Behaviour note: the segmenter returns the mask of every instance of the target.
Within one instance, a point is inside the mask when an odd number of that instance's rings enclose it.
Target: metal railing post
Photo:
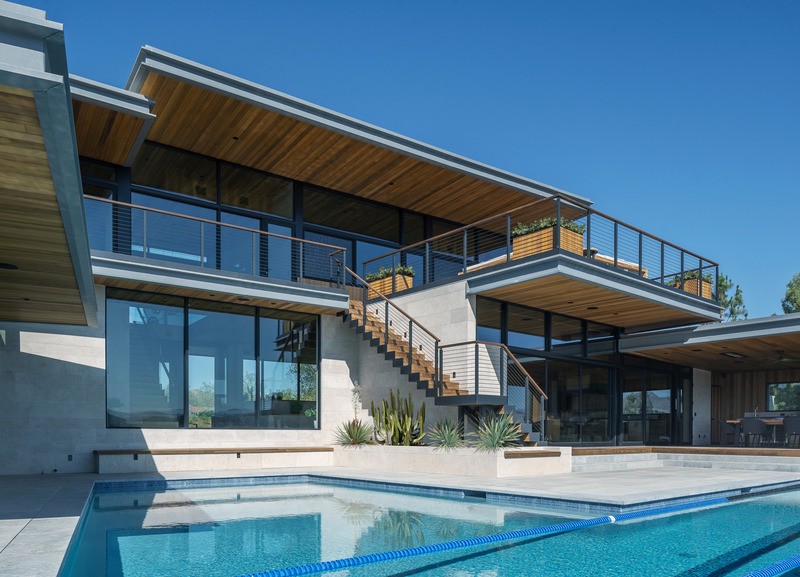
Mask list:
[[[467,229],[464,229],[463,234],[463,273],[466,274],[467,270],[467,264],[468,242],[468,233]]]
[[[506,260],[507,262],[511,260],[512,245],[511,234],[511,217],[510,213],[506,213]]]
[[[508,387],[508,363],[507,354],[504,348],[500,347],[500,356],[501,360],[500,365],[501,374],[500,377],[500,395],[502,396],[507,395]]]
[[[540,395],[540,441],[546,441],[545,422],[545,400],[544,395]]]
[[[147,211],[143,211],[143,252],[142,254],[143,258],[147,258]]]
[[[444,372],[443,365],[443,348],[440,346],[438,340],[437,342],[439,357],[439,396],[443,395],[443,386],[444,388],[443,377]]]
[[[561,213],[561,199],[557,197],[556,202],[556,223],[554,229],[554,246],[557,250],[561,248],[561,224],[562,220]]]
[[[525,416],[526,422],[533,424],[533,410],[532,408],[533,396],[531,392],[529,380],[527,376],[524,377],[525,387],[525,409],[526,413]]]
[[[431,253],[430,246],[430,242],[426,242],[425,245],[424,261],[423,266],[423,284],[427,284],[432,282],[430,265],[431,265],[430,255]]]
[[[396,268],[397,270],[396,261],[397,253],[392,254],[392,294],[393,294],[397,291],[396,282]]]
[[[385,315],[385,322],[384,320],[385,327],[384,344],[388,347],[390,321],[389,320],[389,304],[388,300],[384,301],[385,309],[384,313]]]
[[[592,253],[591,238],[591,211],[587,211],[586,230],[586,251],[585,255],[591,257]]]
[[[476,397],[479,393],[479,344],[476,342],[474,346],[475,358],[474,366],[475,374],[474,376],[475,390]]]
[[[714,289],[714,293],[716,296],[716,302],[720,302],[721,295],[719,293],[719,265],[716,265],[715,268]]]
[[[661,285],[665,284],[665,245],[663,240],[660,245],[660,273]]]
[[[409,369],[411,369],[413,362],[413,321],[409,319],[408,326],[408,341],[409,345],[408,358]]]
[[[200,267],[203,268],[205,259],[204,250],[204,224],[199,222],[200,230]]]
[[[685,266],[684,259],[685,255],[683,251],[681,251],[680,256],[680,286],[681,290],[685,290],[684,284],[685,282],[685,278],[684,274],[685,270]]]
[[[618,267],[618,261],[619,257],[618,253],[619,235],[619,224],[616,220],[614,223],[613,235],[613,239],[614,247],[613,245],[614,259],[614,268]]]
[[[367,317],[367,304],[369,288],[368,285],[364,285],[362,292],[362,320],[365,326],[366,325]]]
[[[298,254],[299,252],[298,277],[298,282],[302,282],[303,277],[304,273],[304,243],[299,241],[299,247]]]
[[[434,354],[434,386],[438,394],[441,381],[440,369],[439,358],[440,351],[439,347],[440,341],[435,339]]]
[[[642,233],[639,233],[639,244],[638,249],[639,253],[638,266],[638,274],[641,278],[643,267],[643,237]]]

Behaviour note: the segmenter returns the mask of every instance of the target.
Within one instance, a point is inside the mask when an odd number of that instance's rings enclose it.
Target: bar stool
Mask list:
[[[800,416],[788,416],[784,418],[785,444],[788,447],[796,447],[800,446]]]
[[[741,419],[741,435],[743,446],[760,446],[762,442],[762,438],[767,435],[767,426],[760,418],[752,417],[745,417]]]

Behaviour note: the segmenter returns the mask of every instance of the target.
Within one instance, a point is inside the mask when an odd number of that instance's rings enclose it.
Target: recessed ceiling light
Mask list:
[[[210,297],[214,297],[217,295],[214,293],[209,293],[208,297],[209,296]]]
[[[250,300],[250,298],[244,297],[237,297],[237,301],[245,302],[249,302]]]
[[[567,304],[574,304],[574,301],[567,301]]]
[[[725,356],[735,359],[738,359],[745,358],[745,355],[731,351],[727,351],[729,352],[721,353],[724,357]]]
[[[31,299],[27,297],[25,297],[21,298],[22,301],[29,302]]]
[[[270,305],[275,305],[279,304],[276,302],[272,302],[271,300]]]
[[[0,269],[9,270],[18,270],[18,266],[11,263],[0,262]]]
[[[702,352],[702,349],[691,349],[691,352]]]
[[[235,141],[239,140],[239,137],[238,136],[234,136],[231,138]]]
[[[587,310],[597,310],[600,308],[596,306],[590,306],[585,309]]]

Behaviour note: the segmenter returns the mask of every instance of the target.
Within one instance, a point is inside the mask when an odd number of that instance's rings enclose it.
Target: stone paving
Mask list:
[[[800,481],[800,473],[750,470],[719,470],[664,467],[648,469],[562,474],[531,478],[519,477],[495,479],[427,474],[410,474],[331,467],[317,468],[240,470],[128,475],[66,475],[0,476],[0,575],[7,577],[55,577],[59,571],[64,555],[95,480],[158,479],[177,479],[302,474],[325,475],[382,482],[456,488],[621,506],[628,506],[662,500]]]

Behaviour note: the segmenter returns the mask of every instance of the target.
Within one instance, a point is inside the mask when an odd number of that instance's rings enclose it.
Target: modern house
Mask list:
[[[40,11],[0,1],[0,474],[94,471],[94,451],[147,447],[299,447],[331,444],[336,427],[397,390],[427,404],[429,424],[446,417],[471,423],[482,414],[509,410],[520,421],[529,441],[555,445],[712,444],[724,442],[722,423],[748,412],[800,412],[800,314],[721,324],[717,295],[718,264],[696,247],[687,248],[645,232],[647,223],[626,224],[603,212],[589,200],[374,126],[152,47],[141,48],[125,87],[114,87],[68,74],[62,27]]]

